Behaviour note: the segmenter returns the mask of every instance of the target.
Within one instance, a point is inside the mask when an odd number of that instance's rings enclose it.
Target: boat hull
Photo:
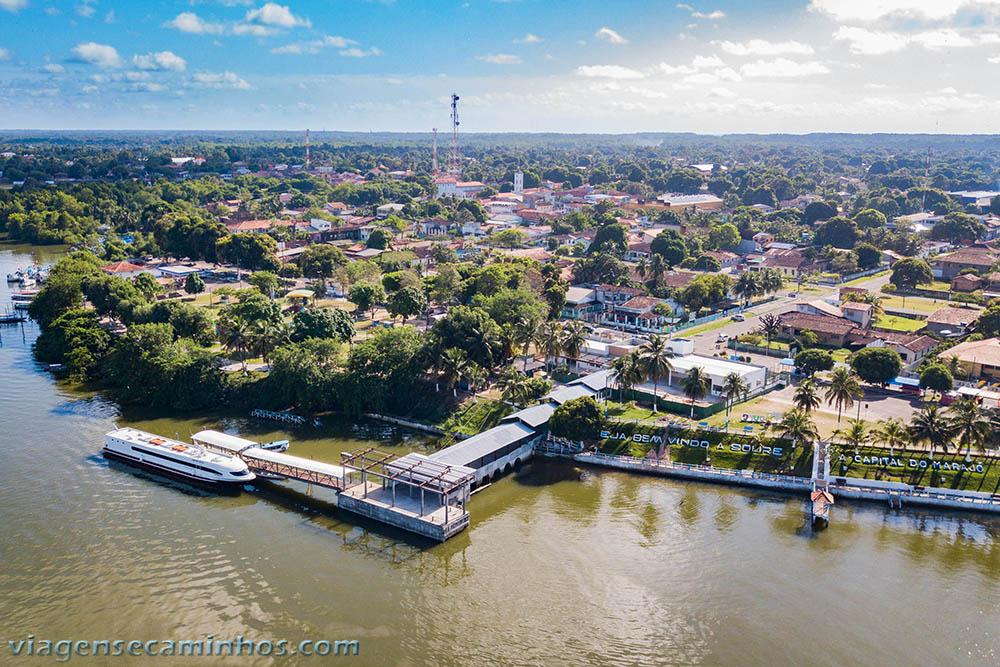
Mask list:
[[[101,452],[105,458],[124,463],[169,477],[177,479],[199,487],[231,491],[236,491],[244,485],[250,484],[255,480],[226,480],[210,479],[187,473],[151,462],[142,460],[136,457],[104,447]]]

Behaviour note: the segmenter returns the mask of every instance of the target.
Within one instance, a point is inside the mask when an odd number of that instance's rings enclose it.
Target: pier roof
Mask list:
[[[322,462],[254,447],[243,451],[241,456],[245,459],[256,459],[280,465],[307,470],[332,477],[343,478],[346,472],[343,467]]]
[[[503,422],[514,422],[519,421],[534,429],[546,424],[555,410],[555,407],[549,403],[544,403],[523,409],[505,417]]]
[[[451,465],[465,466],[479,459],[520,440],[532,437],[536,434],[533,429],[520,422],[508,422],[497,426],[433,454],[428,457],[432,460]]]

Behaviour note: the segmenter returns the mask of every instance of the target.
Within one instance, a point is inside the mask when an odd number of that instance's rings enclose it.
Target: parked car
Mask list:
[[[736,314],[731,317],[732,321],[739,322],[744,322],[746,318],[743,314]]]
[[[716,342],[718,343],[722,343],[727,342],[728,338],[727,336],[723,334],[718,334]]]

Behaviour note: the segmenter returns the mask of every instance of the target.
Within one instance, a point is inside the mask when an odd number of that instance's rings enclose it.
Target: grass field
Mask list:
[[[876,316],[875,321],[875,326],[896,331],[911,333],[923,328],[925,325],[925,321],[897,316],[881,314]]]
[[[844,286],[855,286],[865,282],[873,280],[877,278],[885,276],[889,274],[888,270],[871,275],[857,278],[847,282],[843,283]]]
[[[893,296],[888,296],[881,299],[881,304],[884,309],[905,309],[930,313],[951,304],[946,300],[942,300],[908,296],[909,297]]]
[[[468,435],[474,435],[499,424],[502,419],[513,412],[513,408],[501,402],[481,399],[475,401],[470,398],[459,405],[443,419],[433,425],[450,432],[456,432]]]
[[[848,359],[850,358],[851,354],[848,350],[842,348],[835,350],[831,351],[831,355],[835,362],[847,363]]]
[[[872,465],[854,462],[855,450],[850,446],[833,445],[831,449],[831,475],[837,476],[846,475],[871,479],[902,482],[915,485],[994,493],[1000,488],[1000,460],[971,453],[971,464],[966,462],[964,453],[952,452],[947,454],[936,452],[932,461],[941,464],[941,469],[935,470],[927,452],[895,450],[896,462],[902,465]],[[881,448],[862,447],[857,451],[864,461],[864,457],[883,459],[889,456],[889,450]],[[927,468],[910,467],[910,459],[927,461]],[[983,473],[976,472],[974,467],[977,463],[983,466]],[[956,463],[959,470],[951,469]],[[964,464],[968,470],[960,470]]]

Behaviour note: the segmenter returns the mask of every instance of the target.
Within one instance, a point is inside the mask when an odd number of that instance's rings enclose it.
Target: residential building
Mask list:
[[[101,267],[101,271],[107,274],[129,279],[137,276],[148,271],[144,267],[125,261],[121,261],[113,264]]]
[[[979,311],[971,308],[944,307],[937,310],[926,317],[926,330],[935,334],[940,335],[946,332],[955,334],[965,333],[969,326],[977,319]]]
[[[970,378],[995,380],[1000,379],[1000,338],[994,337],[982,340],[963,342],[939,354],[939,358],[946,360],[953,356],[957,357],[964,371]]]
[[[929,260],[933,276],[949,280],[956,277],[965,269],[973,269],[978,273],[988,273],[993,265],[1000,259],[1000,252],[991,245],[984,243],[976,243],[947,254],[940,255]]]
[[[970,293],[982,288],[983,280],[979,275],[973,274],[961,274],[951,279],[951,289],[957,292]]]

